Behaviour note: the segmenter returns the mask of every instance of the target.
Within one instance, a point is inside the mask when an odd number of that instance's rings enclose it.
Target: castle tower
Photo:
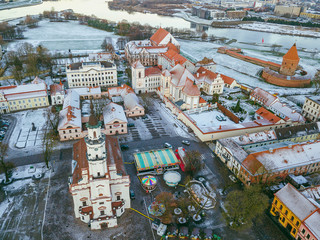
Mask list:
[[[294,75],[299,63],[300,58],[299,58],[296,46],[296,44],[295,43],[283,57],[283,60],[281,65],[280,72],[282,74],[291,76]]]
[[[89,167],[90,177],[97,178],[106,176],[107,172],[107,166],[106,161],[107,157],[105,145],[105,135],[101,133],[101,122],[98,121],[94,114],[92,101],[91,104],[91,114],[89,118],[89,122],[87,123],[88,135],[84,139],[86,143],[87,151],[87,158]]]

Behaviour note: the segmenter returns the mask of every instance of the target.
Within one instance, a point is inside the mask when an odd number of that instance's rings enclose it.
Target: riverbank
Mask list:
[[[0,6],[0,11],[3,10],[9,10],[9,9],[25,7],[38,5],[42,4],[42,0],[32,0],[30,1],[20,1],[12,2],[2,3]]]

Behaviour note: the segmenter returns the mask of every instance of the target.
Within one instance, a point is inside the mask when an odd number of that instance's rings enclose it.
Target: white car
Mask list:
[[[186,140],[182,140],[182,143],[188,146],[190,145],[190,141]]]
[[[236,182],[237,182],[236,176],[235,178],[233,175],[229,175],[230,180],[235,183]]]
[[[172,150],[172,145],[168,143],[164,143],[164,147],[167,148],[171,148]]]

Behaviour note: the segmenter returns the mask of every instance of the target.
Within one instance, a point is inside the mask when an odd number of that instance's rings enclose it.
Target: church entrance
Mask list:
[[[108,228],[108,224],[106,223],[102,223],[100,225],[102,230],[103,229],[107,229]]]
[[[139,89],[138,94],[141,94],[141,90],[140,91]]]

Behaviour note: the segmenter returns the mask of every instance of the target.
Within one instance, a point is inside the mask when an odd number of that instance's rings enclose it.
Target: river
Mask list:
[[[130,22],[138,22],[141,24],[148,24],[154,27],[170,27],[182,29],[185,28],[191,28],[191,23],[179,17],[170,17],[155,15],[157,14],[129,13],[124,11],[110,10],[108,7],[107,1],[101,0],[61,0],[59,1],[47,1],[38,5],[9,9],[0,11],[0,20],[12,19],[22,17],[28,15],[33,15],[41,13],[46,10],[51,10],[52,8],[57,11],[68,9],[73,9],[74,12],[89,15],[94,15],[100,18],[117,22],[124,19]],[[315,38],[294,36],[252,31],[240,29],[230,28],[226,29],[209,27],[208,34],[212,34],[218,37],[225,37],[229,39],[236,39],[238,43],[243,42],[247,44],[254,43],[261,43],[263,38],[265,45],[279,44],[286,49],[291,47],[293,43],[296,43],[299,48],[304,48],[309,49],[320,48],[319,39]]]

